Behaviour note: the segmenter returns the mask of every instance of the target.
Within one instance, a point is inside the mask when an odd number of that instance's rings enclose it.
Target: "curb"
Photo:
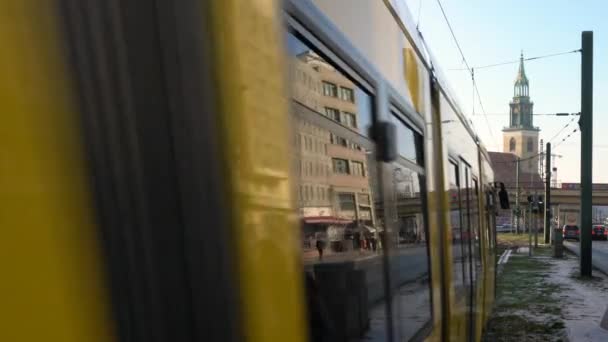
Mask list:
[[[500,275],[503,270],[504,266],[507,262],[512,252],[512,250],[513,249],[509,248],[505,250],[499,259],[496,264],[496,275]]]

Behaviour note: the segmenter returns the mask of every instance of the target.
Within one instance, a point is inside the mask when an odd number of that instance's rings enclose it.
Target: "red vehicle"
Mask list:
[[[594,225],[592,228],[592,241],[593,239],[602,240],[607,240],[608,238],[608,230],[606,230],[604,225]]]
[[[569,239],[573,239],[579,241],[580,239],[580,231],[578,226],[574,225],[565,225],[563,228],[563,236],[564,240]]]

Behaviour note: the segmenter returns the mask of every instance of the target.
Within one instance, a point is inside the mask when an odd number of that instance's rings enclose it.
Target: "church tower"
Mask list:
[[[503,152],[509,152],[518,156],[523,160],[520,164],[520,171],[526,173],[538,173],[538,164],[539,160],[537,155],[539,146],[539,128],[533,126],[533,102],[530,101],[529,90],[529,82],[525,74],[523,52],[520,57],[519,69],[517,75],[514,86],[514,95],[510,105],[510,111],[509,126],[503,129]]]

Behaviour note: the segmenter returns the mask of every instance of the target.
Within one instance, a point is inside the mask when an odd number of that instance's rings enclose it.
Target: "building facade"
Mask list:
[[[320,125],[302,118],[295,119],[296,131],[295,143],[297,147],[296,164],[300,176],[299,193],[299,201],[300,215],[305,219],[311,217],[319,218],[323,217],[340,219],[334,222],[360,222],[371,227],[375,226],[373,207],[374,200],[372,194],[367,159],[369,155],[362,147]],[[356,85],[312,51],[306,51],[293,58],[292,93],[293,99],[307,107],[356,133],[361,133],[358,98]]]
[[[530,99],[529,86],[529,82],[524,70],[524,58],[521,54],[519,68],[514,86],[514,92],[510,107],[509,125],[503,129],[503,152],[513,153],[521,159],[520,170],[527,173],[534,173],[538,172],[539,154],[539,128],[533,126],[533,103]]]

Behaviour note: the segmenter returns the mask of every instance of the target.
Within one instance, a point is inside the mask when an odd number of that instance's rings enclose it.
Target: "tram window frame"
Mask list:
[[[481,220],[481,216],[479,210],[479,202],[481,198],[479,191],[479,178],[474,175],[471,177],[472,183],[472,194],[476,194],[473,196],[476,213],[474,218],[476,223],[476,237],[473,248],[475,249],[476,254],[474,254],[474,268],[476,272],[474,274],[474,279],[475,285],[479,280],[479,275],[482,271],[483,266],[481,260],[481,255],[482,251],[481,244],[482,244],[481,237],[481,231],[482,227]],[[475,247],[475,243],[477,244]]]
[[[386,97],[379,98],[376,89],[381,83],[388,87],[390,94],[395,95],[398,103],[404,103],[400,97],[401,95],[393,90],[376,71],[350,44],[326,19],[320,18],[312,6],[308,7],[303,4],[288,0],[286,4],[285,27],[288,32],[314,49],[322,58],[333,64],[335,68],[352,81],[363,91],[368,94],[371,100],[371,114],[370,121],[373,125],[381,119],[385,120],[390,119],[378,113],[378,101],[384,101]],[[369,151],[373,150],[375,143],[370,132],[366,131],[358,134],[327,118],[315,118],[313,122],[327,128],[334,132],[345,132],[339,136]],[[423,338],[431,333],[435,314],[433,310],[433,298],[431,269],[430,262],[430,247],[427,240],[427,254],[429,278],[430,308],[430,320],[420,329],[414,335],[416,339]],[[423,217],[425,224],[425,232],[428,237],[428,213],[426,187],[426,176],[423,157],[419,158],[420,166],[409,162],[420,176],[421,198],[423,205]],[[412,115],[417,124],[409,126],[419,133],[418,137],[419,141],[417,152],[424,157],[423,133],[425,125],[421,117]],[[293,112],[301,111],[303,115],[313,111],[302,105]],[[400,113],[416,114],[414,110],[400,111]],[[370,176],[377,171],[370,170]],[[358,122],[357,127],[364,124]]]
[[[412,337],[413,340],[422,339],[430,334],[432,328],[435,315],[433,308],[434,299],[432,287],[433,279],[429,239],[429,229],[428,225],[429,219],[428,213],[426,179],[426,170],[424,167],[424,136],[421,128],[410,120],[408,115],[404,113],[413,111],[403,111],[393,101],[392,96],[390,102],[390,120],[396,125],[401,125],[406,129],[412,132],[413,136],[414,151],[417,159],[413,161],[398,153],[397,159],[393,163],[417,173],[417,180],[419,183],[420,199],[422,204],[421,212],[422,216],[423,228],[425,236],[425,246],[427,262],[429,301],[429,308],[430,318]]]
[[[332,58],[333,54],[326,46],[305,30],[286,25],[286,34],[293,36],[286,39],[297,39],[317,54],[343,76],[353,83],[353,93],[358,97],[355,101],[361,109],[365,108],[365,112],[361,111],[357,125],[361,128],[356,130],[326,116],[322,109],[316,111],[302,104],[292,97],[290,99],[292,107],[289,115],[299,120],[303,120],[330,132],[330,140],[335,141],[344,141],[346,146],[359,146],[361,152],[374,151],[376,147],[376,143],[367,131],[362,131],[368,125],[372,126],[377,121],[376,108],[377,95],[373,88],[370,88],[368,83],[362,84],[359,77],[355,77]],[[349,210],[357,212],[356,192],[346,192],[341,189],[328,190],[328,195],[332,196],[332,201],[336,201],[341,210]],[[379,162],[375,158],[366,157],[371,171],[368,175],[366,167],[361,169],[364,178],[369,182],[370,190],[374,191],[373,177],[377,174],[375,170]],[[337,158],[345,160],[349,175],[352,170],[349,164],[353,161],[345,155]],[[380,274],[384,275],[384,270],[388,268],[384,263],[376,265]],[[384,292],[385,287],[381,286],[386,302],[390,303],[391,292]],[[328,166],[329,174],[333,173],[334,164],[333,157]],[[387,324],[382,326],[382,334],[387,332],[389,325],[387,319]],[[374,208],[376,201],[370,197],[370,209]],[[386,283],[388,279],[382,277],[382,284]],[[379,193],[377,199],[382,199]],[[340,201],[341,196],[344,201]]]
[[[471,166],[462,156],[460,159],[461,179],[463,186],[460,200],[461,206],[463,231],[464,233],[466,228],[466,238],[465,245],[466,255],[464,255],[465,287],[467,293],[466,298],[466,307],[468,311],[467,317],[468,321],[467,328],[470,334],[473,330],[473,319],[474,297],[475,286],[473,272],[473,260],[471,240],[470,191]]]
[[[475,269],[474,239],[472,238],[474,234],[473,225],[472,208],[475,204],[472,198],[472,187],[474,175],[473,174],[473,170],[470,164],[461,157],[464,173],[465,193],[466,213],[468,234],[467,245],[468,252],[467,259],[467,264],[469,272],[469,284],[467,302],[467,309],[469,313],[469,322],[468,327],[470,335],[474,333],[476,324],[475,317],[475,307],[477,304],[476,296],[477,284],[476,267]]]
[[[457,195],[458,213],[459,226],[460,232],[459,231],[460,239],[460,248],[461,258],[460,263],[461,267],[460,267],[462,275],[462,285],[461,283],[462,288],[466,293],[467,284],[466,259],[466,254],[464,248],[463,229],[464,225],[463,214],[462,195],[461,180],[461,172],[460,168],[461,166],[459,162],[456,158],[448,158],[448,164],[452,167],[455,174],[455,183]],[[451,221],[450,222],[450,229],[452,228]]]
[[[400,163],[405,163],[414,165],[416,166],[411,166],[418,172],[424,170],[424,159],[423,136],[420,131],[413,126],[410,121],[405,119],[405,116],[392,106],[390,112],[391,112],[390,121],[394,123],[396,127],[397,135],[396,147],[398,158]],[[413,145],[413,149],[414,155],[413,159],[400,153],[399,145],[409,143],[408,141],[400,140],[399,128],[406,131],[411,134],[411,142]]]

